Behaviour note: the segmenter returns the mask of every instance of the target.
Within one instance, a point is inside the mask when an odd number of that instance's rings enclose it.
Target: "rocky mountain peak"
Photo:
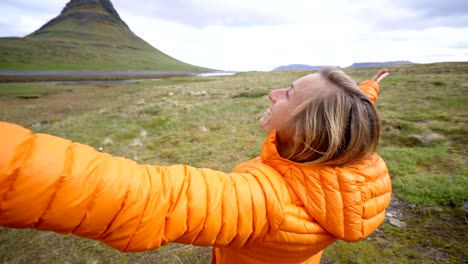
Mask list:
[[[91,21],[109,24],[124,28],[124,30],[129,30],[128,26],[120,17],[110,0],[70,0],[63,9],[60,15],[51,20],[36,31],[30,35],[33,36],[37,36],[51,31],[55,26],[60,24],[65,21],[73,20],[79,25],[85,25]]]
[[[71,0],[71,1],[67,3],[64,9],[62,10],[61,15],[65,15],[71,13],[75,13],[79,11],[80,10],[87,10],[85,9],[91,10],[96,9],[94,10],[102,9],[106,11],[109,15],[117,21],[124,24],[126,23],[121,19],[119,15],[113,6],[110,0]]]

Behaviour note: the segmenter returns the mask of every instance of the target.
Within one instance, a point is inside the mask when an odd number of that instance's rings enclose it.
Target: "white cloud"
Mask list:
[[[0,4],[0,12],[2,15],[0,18],[0,36],[5,37],[22,37],[31,33],[54,17],[58,15],[67,2],[64,0],[50,0],[46,2],[39,2],[27,0],[3,0]]]
[[[284,19],[280,13],[272,12],[271,3],[268,8],[258,8],[269,3],[266,1],[238,1],[226,0],[222,1],[210,0],[201,1],[193,0],[177,0],[157,1],[142,3],[138,3],[120,0],[121,1],[114,1],[115,6],[120,6],[132,13],[170,21],[193,27],[205,28],[211,26],[240,26],[263,25],[277,25],[283,23]]]
[[[437,0],[381,0],[363,5],[361,10],[366,12],[375,27],[387,30],[401,29],[410,30],[414,29],[418,30],[436,27],[451,27],[466,28],[468,24],[468,1],[464,0],[447,0],[443,1]],[[363,2],[363,0],[357,0]]]

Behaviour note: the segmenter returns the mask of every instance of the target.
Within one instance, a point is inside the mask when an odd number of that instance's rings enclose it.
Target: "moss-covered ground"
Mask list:
[[[208,167],[228,172],[237,164],[257,156],[265,135],[257,125],[257,120],[269,104],[267,94],[273,88],[284,87],[308,72],[251,72],[221,77],[175,77],[161,80],[119,84],[15,83],[0,84],[0,120],[17,123],[38,132],[49,133],[87,144],[118,156],[126,156],[139,162],[162,165],[184,163],[200,167]],[[378,105],[383,121],[383,131],[378,151],[387,162],[393,180],[394,198],[388,216],[406,224],[400,228],[387,221],[370,237],[359,243],[336,242],[324,252],[322,263],[468,263],[468,222],[467,218],[468,182],[467,163],[468,63],[442,63],[440,64],[401,66],[390,68],[391,75],[383,81]],[[202,248],[184,245],[171,245],[145,253],[121,253],[101,243],[72,236],[43,232],[2,228],[0,232],[0,262],[7,263],[208,263],[211,257],[210,247]],[[378,69],[345,70],[358,82],[373,75]]]

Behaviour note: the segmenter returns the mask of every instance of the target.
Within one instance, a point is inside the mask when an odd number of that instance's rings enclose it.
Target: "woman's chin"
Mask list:
[[[260,127],[267,133],[271,132],[270,131],[270,129],[269,129],[267,124],[269,123],[267,121],[266,123],[266,119],[265,121],[263,116],[258,122]]]

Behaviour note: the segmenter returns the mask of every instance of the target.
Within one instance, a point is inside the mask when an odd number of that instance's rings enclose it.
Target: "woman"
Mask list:
[[[391,195],[390,178],[384,162],[374,151],[379,137],[380,123],[377,112],[372,102],[376,100],[379,87],[377,83],[389,73],[382,69],[373,79],[360,84],[360,88],[342,71],[326,67],[318,73],[307,75],[297,80],[288,88],[270,91],[269,97],[272,103],[258,122],[268,134],[259,157],[238,166],[229,174],[208,169],[199,169],[184,165],[162,166],[139,165],[130,160],[98,152],[93,148],[49,135],[35,134],[14,124],[0,123],[0,225],[18,228],[29,227],[63,233],[70,233],[104,242],[121,251],[141,251],[153,249],[170,242],[213,246],[213,263],[319,263],[322,251],[336,240],[359,241],[369,235],[382,223]]]

